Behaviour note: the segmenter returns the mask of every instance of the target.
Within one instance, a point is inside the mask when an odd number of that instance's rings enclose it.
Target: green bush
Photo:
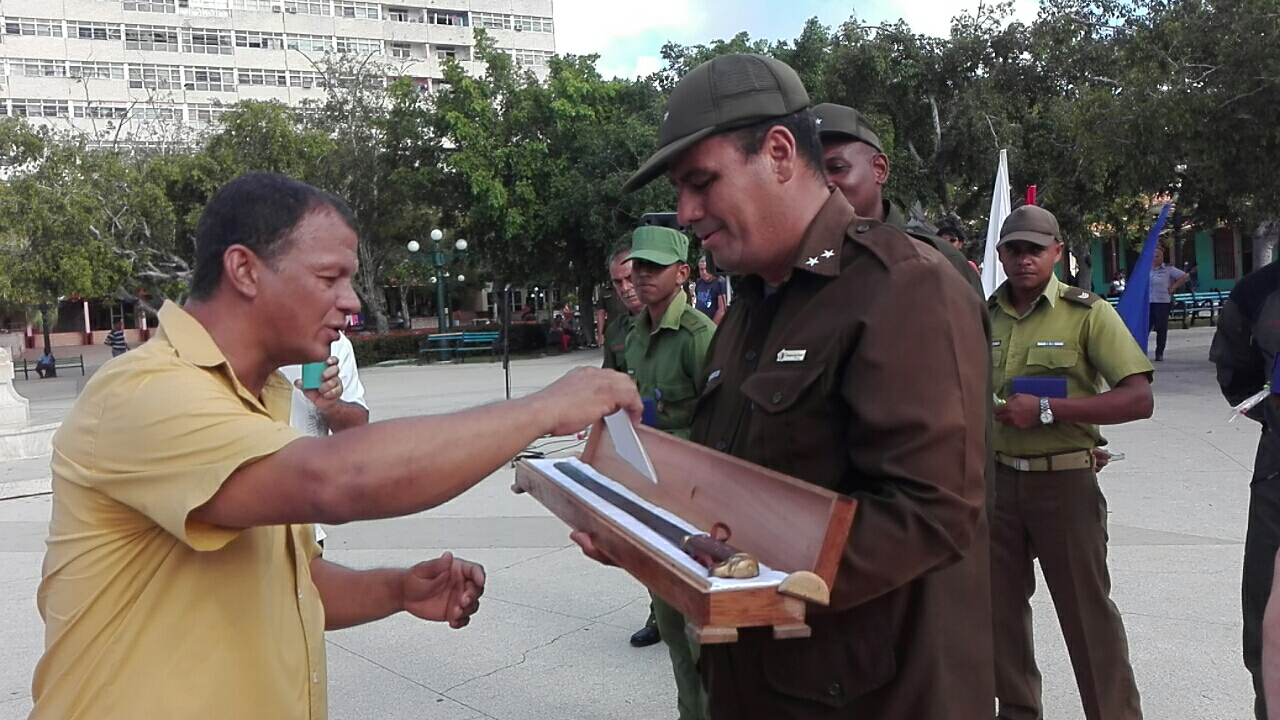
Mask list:
[[[414,359],[419,357],[419,345],[428,333],[424,331],[396,331],[383,335],[354,335],[350,337],[358,367],[365,367],[389,360]]]

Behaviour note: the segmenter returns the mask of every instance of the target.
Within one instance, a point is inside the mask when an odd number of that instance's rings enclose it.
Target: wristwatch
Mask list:
[[[1042,425],[1048,425],[1054,423],[1054,416],[1049,403],[1049,398],[1045,397],[1039,398],[1040,412],[1039,418]]]

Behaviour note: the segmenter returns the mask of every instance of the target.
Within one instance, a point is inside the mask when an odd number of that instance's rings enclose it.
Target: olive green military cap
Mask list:
[[[854,108],[830,103],[824,103],[814,106],[813,111],[817,119],[820,137],[823,141],[843,139],[862,142],[883,153],[883,149],[877,134],[863,115]]]
[[[710,135],[797,112],[809,107],[809,97],[798,75],[786,64],[773,58],[747,54],[733,54],[716,57],[696,67],[677,83],[671,93],[659,128],[658,149],[622,187],[623,194],[641,188],[666,171],[668,165],[676,156]]]
[[[663,266],[687,262],[689,240],[684,234],[671,228],[659,226],[641,226],[634,231],[632,237],[632,249],[625,261],[638,259]]]
[[[1003,222],[997,247],[1013,241],[1024,240],[1042,246],[1048,246],[1061,237],[1059,226],[1053,214],[1041,207],[1032,205],[1024,205],[1014,210]]]

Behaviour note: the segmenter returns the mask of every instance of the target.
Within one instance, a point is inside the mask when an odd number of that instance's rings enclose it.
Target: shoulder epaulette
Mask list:
[[[1091,307],[1102,299],[1099,295],[1077,287],[1071,287],[1064,291],[1062,297],[1067,300],[1087,307]]]

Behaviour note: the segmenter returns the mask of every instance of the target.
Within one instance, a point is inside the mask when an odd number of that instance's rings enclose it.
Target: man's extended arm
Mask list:
[[[622,407],[638,418],[642,408],[635,386],[624,374],[590,368],[579,368],[536,395],[447,415],[403,419],[366,425],[323,438],[299,438],[275,453],[239,468],[226,479],[211,499],[190,513],[188,520],[228,528],[312,522],[331,524],[404,515],[441,505],[483,479],[542,435],[569,435]]]
[[[311,576],[320,596],[325,612],[326,630],[335,630],[375,621],[406,610],[422,619],[447,622],[454,628],[464,627],[478,607],[478,600],[484,591],[485,574],[480,566],[447,554],[405,569],[352,570],[317,556],[310,564]]]

